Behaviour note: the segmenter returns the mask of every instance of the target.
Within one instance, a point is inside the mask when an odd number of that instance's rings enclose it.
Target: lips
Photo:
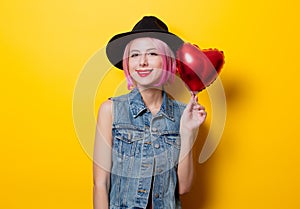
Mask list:
[[[138,69],[140,70],[136,70],[137,74],[141,77],[145,77],[149,75],[150,75],[153,70],[154,69]]]

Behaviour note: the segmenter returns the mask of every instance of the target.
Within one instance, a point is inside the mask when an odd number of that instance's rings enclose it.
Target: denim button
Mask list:
[[[159,194],[157,192],[155,195],[155,198],[158,198],[159,196]]]
[[[155,144],[154,146],[157,150],[160,146],[159,144]]]

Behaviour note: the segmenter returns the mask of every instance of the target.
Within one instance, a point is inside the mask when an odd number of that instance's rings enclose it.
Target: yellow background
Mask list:
[[[191,193],[182,197],[184,208],[193,209],[295,209],[300,208],[299,192],[300,184],[300,155],[299,146],[300,132],[298,119],[300,115],[299,78],[299,4],[297,0],[275,1],[207,0],[137,1],[129,0],[101,1],[91,0],[83,1],[33,0],[23,1],[12,0],[0,2],[0,20],[1,72],[0,77],[1,104],[0,113],[1,117],[0,148],[1,169],[0,176],[0,209],[26,208],[31,209],[47,209],[60,208],[85,209],[92,208],[92,161],[81,146],[73,126],[72,107],[72,98],[77,79],[85,65],[93,54],[104,46],[112,35],[130,30],[143,15],[156,15],[167,23],[170,30],[189,42],[196,43],[202,48],[218,48],[225,52],[226,63],[220,75],[225,89],[227,106],[227,120],[223,136],[217,150],[207,162],[196,167],[197,177]],[[122,80],[122,74],[115,69],[111,73],[111,78]],[[107,89],[112,89],[119,85],[115,82],[107,82]],[[97,105],[109,95],[98,94]]]

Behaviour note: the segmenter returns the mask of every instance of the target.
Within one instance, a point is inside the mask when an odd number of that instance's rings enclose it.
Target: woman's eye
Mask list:
[[[139,54],[137,53],[132,54],[130,56],[131,58],[139,56]]]
[[[151,56],[157,56],[159,54],[155,52],[149,52],[151,53],[147,53]]]

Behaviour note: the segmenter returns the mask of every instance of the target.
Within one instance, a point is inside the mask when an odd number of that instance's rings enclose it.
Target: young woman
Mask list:
[[[164,90],[164,85],[174,78],[176,69],[175,51],[183,42],[180,38],[169,32],[167,26],[158,18],[148,15],[138,22],[131,32],[119,34],[113,37],[107,45],[107,55],[110,61],[118,68],[123,69],[131,92],[128,94],[112,98],[104,102],[99,109],[96,133],[94,156],[94,209],[148,208],[161,209],[170,209],[181,208],[180,204],[179,195],[188,192],[191,186],[193,175],[192,145],[197,135],[199,126],[204,122],[206,115],[205,108],[198,104],[197,97],[192,96],[189,103],[185,105],[170,98]]]

